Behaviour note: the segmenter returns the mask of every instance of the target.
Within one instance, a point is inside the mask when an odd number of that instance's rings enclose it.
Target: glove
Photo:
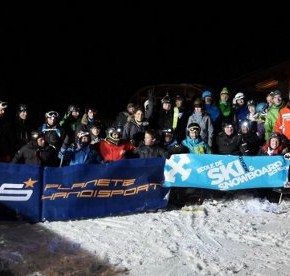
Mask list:
[[[290,161],[290,152],[287,152],[289,153],[284,154],[284,159]]]

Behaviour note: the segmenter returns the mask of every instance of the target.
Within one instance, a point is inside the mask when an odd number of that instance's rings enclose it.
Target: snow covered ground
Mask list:
[[[23,222],[0,222],[0,275],[139,275],[173,275],[276,275],[289,275],[290,267],[290,197],[285,195],[281,204],[272,203],[265,199],[257,198],[250,193],[244,192],[235,192],[232,197],[226,197],[208,198],[200,205],[193,204],[154,212],[84,220],[61,222],[48,222],[32,224]]]

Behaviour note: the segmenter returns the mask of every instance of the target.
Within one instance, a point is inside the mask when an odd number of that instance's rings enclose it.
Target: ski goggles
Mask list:
[[[7,108],[8,106],[7,102],[0,102],[0,108],[3,109]]]
[[[197,127],[191,127],[187,129],[189,130],[188,131],[196,132],[200,132],[200,129]]]
[[[58,112],[54,111],[50,111],[46,113],[45,116],[45,117],[50,118],[58,118],[59,115]]]

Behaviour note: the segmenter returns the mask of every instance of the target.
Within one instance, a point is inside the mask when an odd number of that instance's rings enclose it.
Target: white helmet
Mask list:
[[[245,98],[245,96],[243,92],[239,92],[235,95],[234,99],[236,100]]]

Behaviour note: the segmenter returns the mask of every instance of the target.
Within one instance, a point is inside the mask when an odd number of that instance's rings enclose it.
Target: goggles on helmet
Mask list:
[[[171,128],[166,129],[162,130],[162,133],[166,134],[164,135],[169,134],[173,134],[173,129]]]
[[[8,107],[8,106],[7,102],[0,102],[0,108],[2,108],[3,109]]]
[[[188,131],[199,132],[200,130],[200,128],[196,126],[191,126],[193,127],[190,127],[189,126]]]
[[[58,112],[54,111],[50,111],[46,113],[45,116],[45,117],[50,118],[58,118],[59,115]]]
[[[91,135],[90,134],[89,132],[80,131],[78,135],[79,139],[80,138],[87,136],[87,137]]]

